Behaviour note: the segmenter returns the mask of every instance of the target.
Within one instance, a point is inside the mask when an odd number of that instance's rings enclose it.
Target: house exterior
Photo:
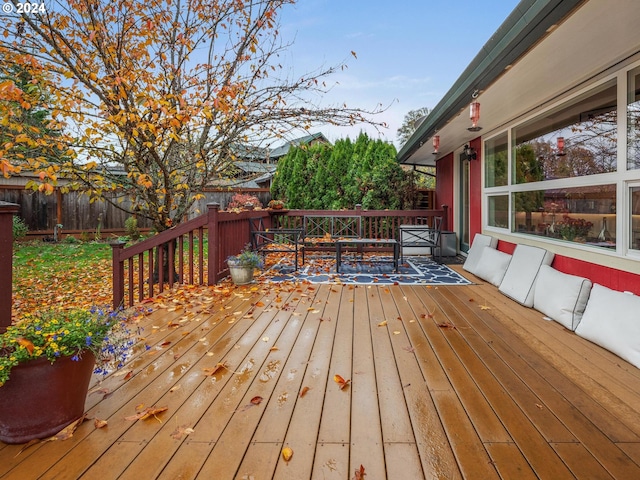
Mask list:
[[[398,159],[404,165],[436,166],[436,205],[449,205],[449,226],[456,231],[459,251],[466,253],[476,233],[484,233],[499,238],[498,248],[511,253],[517,244],[540,246],[555,253],[554,267],[565,272],[584,276],[611,288],[640,293],[640,27],[640,3],[635,0],[522,0],[399,152]]]

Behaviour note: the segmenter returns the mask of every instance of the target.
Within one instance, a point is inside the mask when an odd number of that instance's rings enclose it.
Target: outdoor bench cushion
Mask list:
[[[613,290],[598,284],[594,284],[581,322],[575,330],[578,335],[614,353],[640,369],[640,297],[632,294]]]
[[[484,247],[496,248],[498,242],[497,238],[482,234],[476,234],[474,237],[473,242],[463,265],[463,269],[471,273],[476,274],[476,269],[481,257]]]
[[[589,279],[561,272],[547,265],[541,265],[536,282],[534,297],[534,308],[553,320],[559,323],[568,329],[575,330],[582,318],[589,296],[593,284]]]
[[[496,286],[500,286],[512,256],[489,246],[486,246],[481,249],[478,265],[476,266],[474,274],[479,277]]]
[[[532,307],[534,303],[534,289],[539,269],[543,265],[550,265],[554,258],[554,254],[542,248],[525,245],[517,245],[514,251],[506,272],[499,287],[499,291],[523,305],[528,307]]]

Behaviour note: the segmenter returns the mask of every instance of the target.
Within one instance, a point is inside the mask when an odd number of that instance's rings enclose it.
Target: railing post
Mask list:
[[[207,281],[209,286],[216,284],[218,280],[218,272],[220,271],[219,258],[220,257],[219,252],[220,247],[219,234],[218,214],[220,206],[219,203],[207,203],[208,213],[208,247],[207,256],[208,254],[207,268],[208,274]]]
[[[11,203],[0,201],[0,273],[0,304],[0,333],[3,333],[12,322],[12,267],[13,245],[13,216],[19,212],[19,205]]]
[[[121,259],[121,253],[126,243],[121,241],[111,242],[110,244],[112,248],[112,267],[113,289],[113,307],[115,311],[122,306],[124,301],[124,263]],[[141,284],[140,288],[143,288]]]

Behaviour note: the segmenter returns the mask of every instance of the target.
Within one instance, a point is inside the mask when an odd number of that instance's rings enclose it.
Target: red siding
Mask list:
[[[640,296],[640,275],[604,266],[573,258],[560,255],[555,255],[552,267],[562,272],[587,278],[593,282],[618,291],[629,291]],[[499,240],[497,248],[501,251],[512,254],[515,249],[516,244]]]
[[[456,230],[453,222],[454,202],[454,168],[453,153],[450,154],[440,159],[436,163],[436,174],[437,178],[436,187],[436,203],[435,208],[441,208],[443,204],[449,206],[449,212],[447,220],[447,224],[450,230]]]

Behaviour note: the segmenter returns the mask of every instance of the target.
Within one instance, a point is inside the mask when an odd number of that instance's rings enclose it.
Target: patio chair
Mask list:
[[[428,248],[432,257],[439,263],[441,258],[441,253],[440,243],[442,224],[442,217],[434,217],[433,226],[423,225],[399,225],[400,236],[401,263],[403,260],[405,247],[417,247]]]

